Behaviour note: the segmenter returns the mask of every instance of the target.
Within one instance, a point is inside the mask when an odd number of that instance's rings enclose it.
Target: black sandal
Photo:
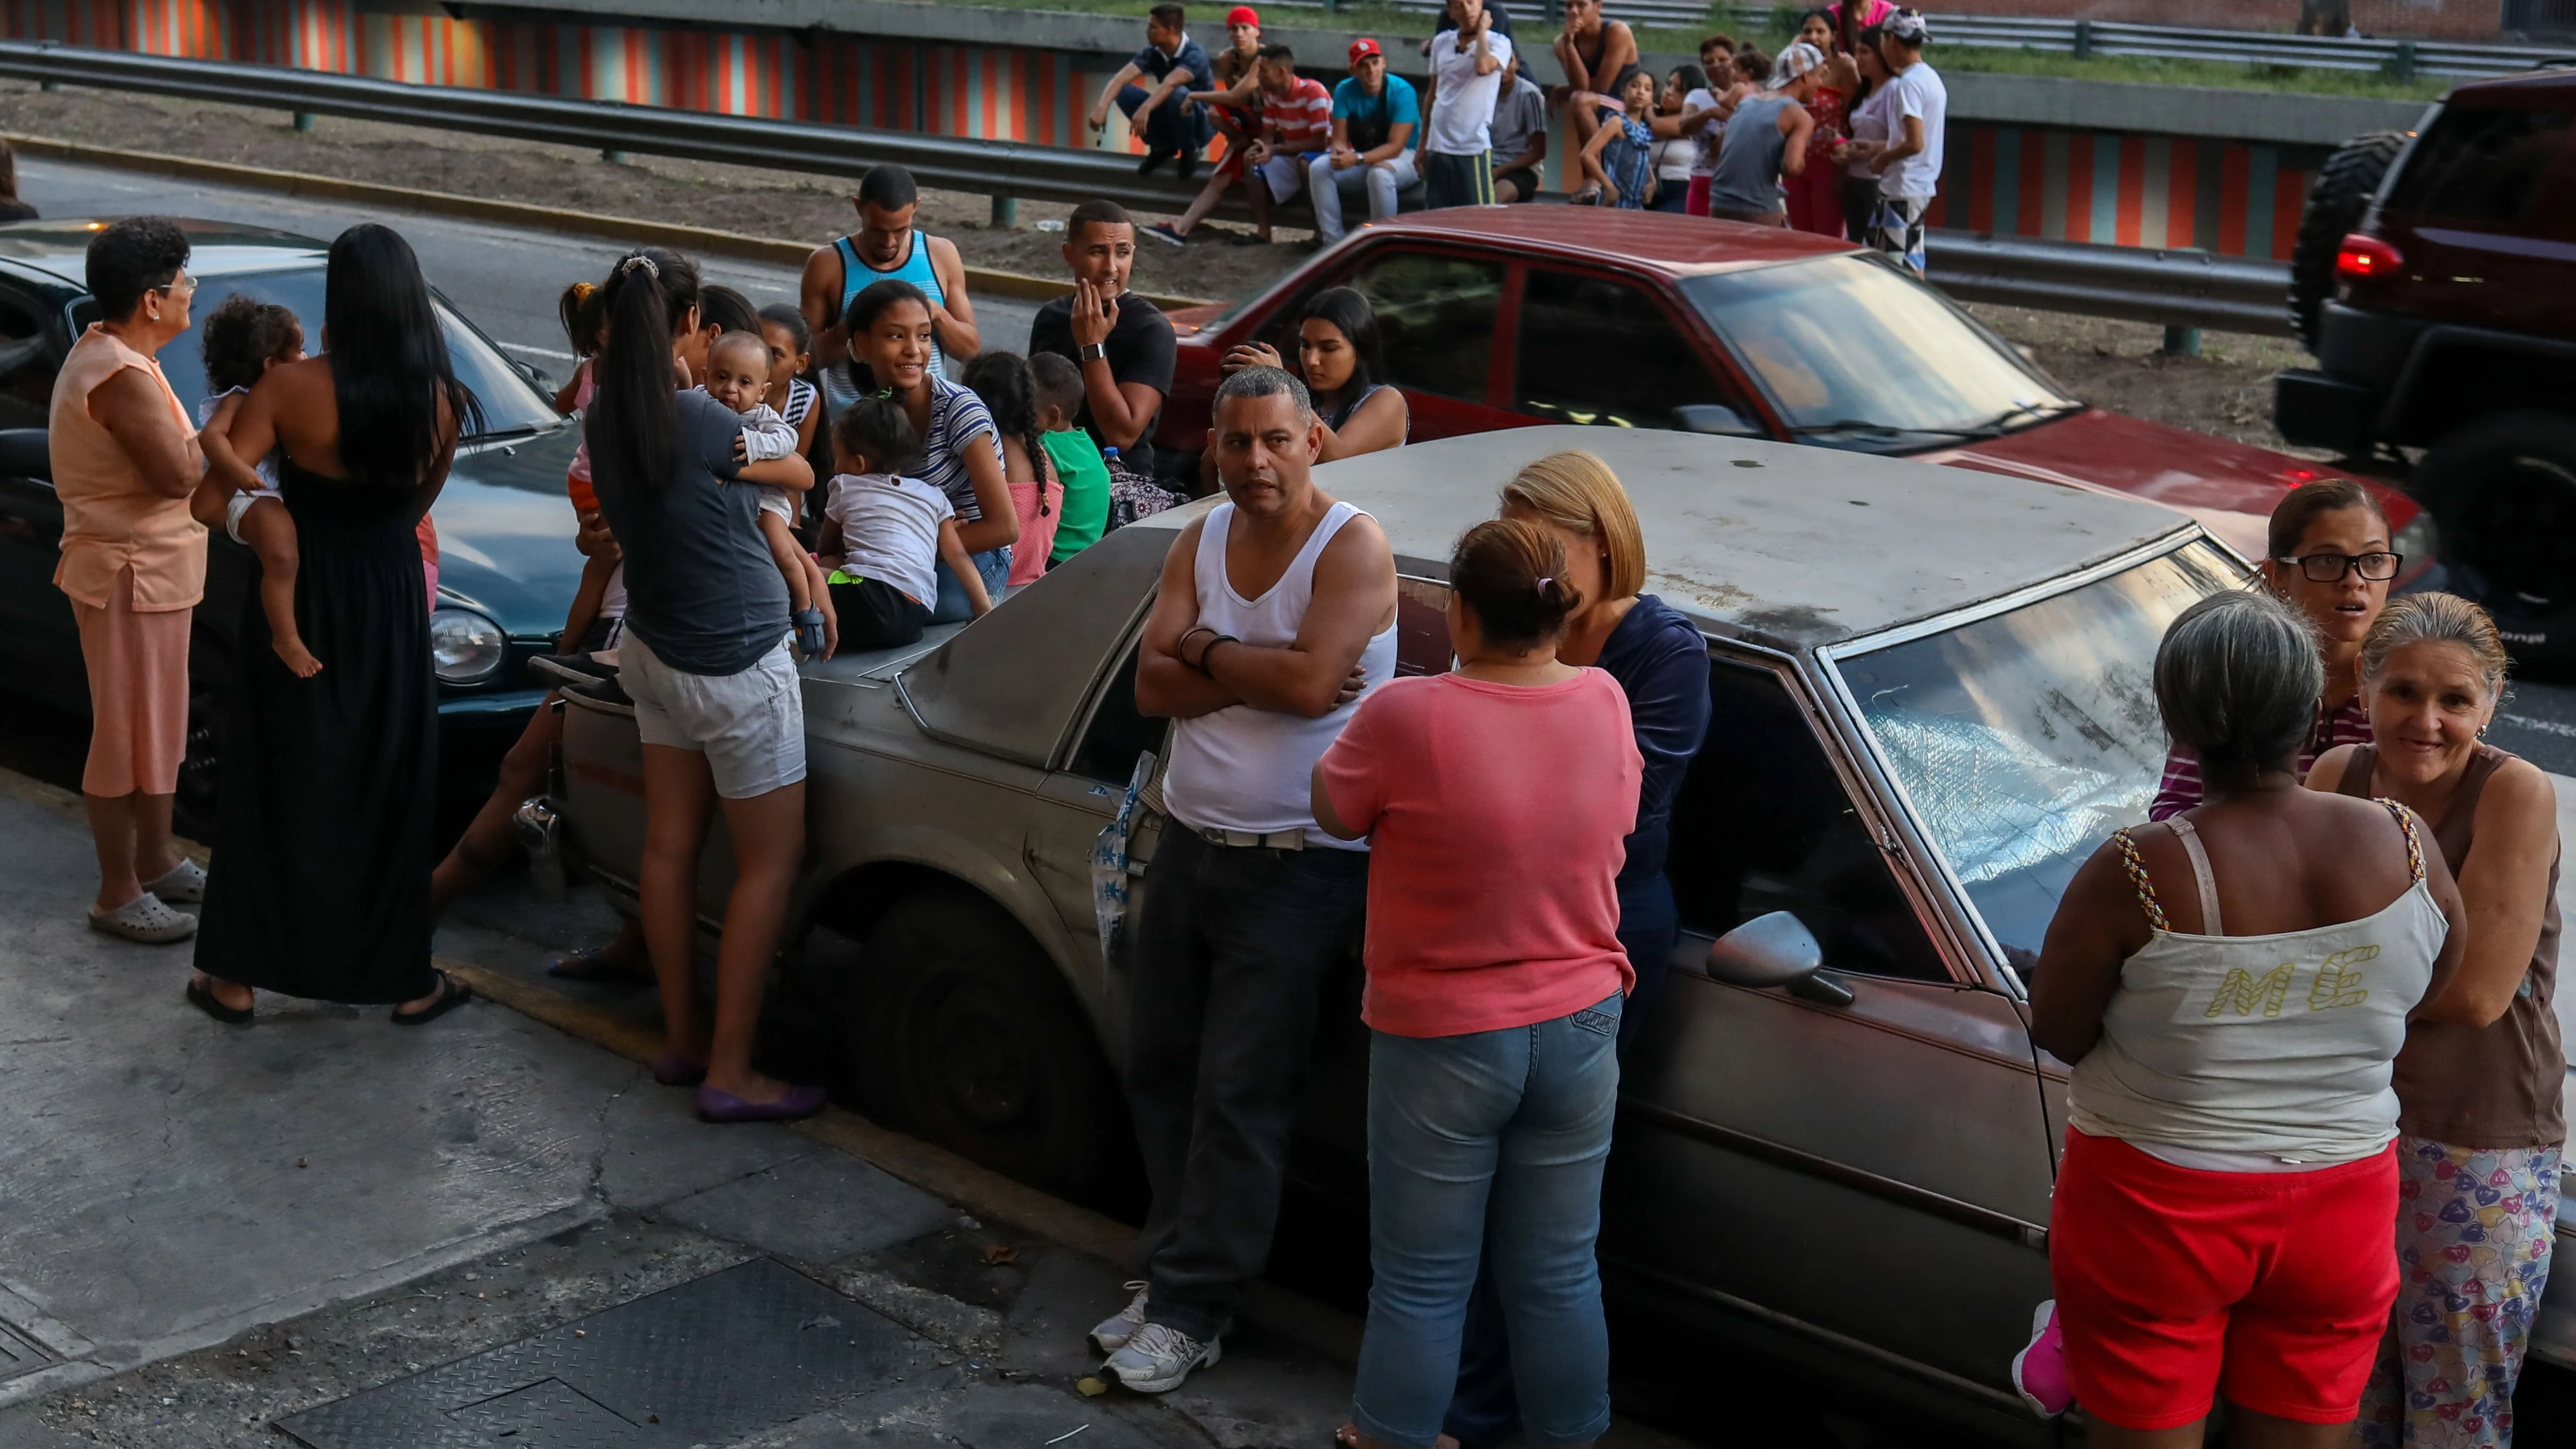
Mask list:
[[[397,1008],[389,1019],[397,1026],[417,1026],[425,1024],[473,1000],[472,988],[441,969],[435,972],[439,979],[441,993],[432,1004],[415,1012],[407,1013]]]
[[[185,998],[187,1002],[219,1023],[230,1025],[244,1025],[254,1020],[254,1009],[229,1007],[213,994],[208,978],[200,975],[191,977],[185,989]]]

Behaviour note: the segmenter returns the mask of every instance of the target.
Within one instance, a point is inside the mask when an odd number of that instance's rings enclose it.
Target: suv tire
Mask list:
[[[999,907],[960,888],[912,894],[890,906],[868,932],[848,1035],[849,1081],[868,1115],[1018,1180],[1097,1207],[1132,1195],[1140,1178],[1122,1092],[1099,1047],[1090,1020],[1039,945]]]
[[[2576,664],[2576,420],[2554,412],[2523,410],[2492,414],[2457,429],[2435,445],[2415,468],[2410,490],[2433,511],[2452,590],[2487,607],[2515,658],[2525,666],[2560,668]]]
[[[216,843],[219,797],[219,748],[234,667],[232,643],[206,624],[201,616],[191,627],[189,698],[184,753],[177,784],[173,823],[179,834],[208,846]]]
[[[2322,303],[2332,295],[2335,283],[2334,261],[2343,238],[2357,228],[2380,184],[2409,138],[2402,132],[2378,131],[2361,134],[2333,153],[2320,170],[2306,202],[2293,251],[2289,311],[2296,334],[2311,351],[2315,350]]]

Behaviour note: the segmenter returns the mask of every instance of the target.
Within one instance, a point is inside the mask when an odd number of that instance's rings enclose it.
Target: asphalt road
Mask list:
[[[19,165],[20,194],[50,218],[156,212],[274,227],[327,239],[353,224],[374,220],[397,228],[414,245],[429,281],[500,344],[561,378],[573,363],[556,312],[557,299],[570,281],[602,278],[623,248],[597,241],[98,168],[22,159]],[[797,274],[787,269],[716,258],[702,261],[705,280],[734,287],[760,306],[797,300]],[[1014,299],[974,299],[978,322],[990,349],[1023,349],[1035,306]]]

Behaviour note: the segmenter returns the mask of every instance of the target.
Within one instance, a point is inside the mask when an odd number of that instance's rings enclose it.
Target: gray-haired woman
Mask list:
[[[2387,606],[2362,644],[2359,672],[2377,743],[2340,748],[2321,758],[2308,783],[2312,790],[2392,798],[2420,813],[2459,885],[2470,929],[2459,974],[2411,1023],[2394,1071],[2400,1107],[2398,1257],[2403,1283],[2363,1407],[2361,1438],[2368,1446],[2491,1446],[2511,1442],[2513,1394],[2550,1265],[2565,1130],[2561,1102],[2565,1062],[2552,1003],[2560,918],[2555,896],[2560,855],[2554,790],[2543,771],[2481,739],[2501,700],[2507,659],[2493,622],[2477,604],[2440,593],[2400,597]]]
[[[2299,790],[2293,761],[2312,724],[2323,671],[2311,626],[2271,594],[2230,592],[2195,603],[2169,629],[2155,661],[2154,688],[2168,734],[2198,752],[2206,802],[2163,823],[2117,832],[2074,876],[2048,933],[2032,995],[2034,1041],[2073,1066],[2064,1157],[2052,1207],[2050,1253],[2067,1377],[2102,1449],[2195,1445],[2222,1382],[2231,1406],[2231,1440],[2277,1448],[2338,1445],[2349,1433],[2399,1281],[2389,1231],[2397,1205],[2395,1058],[2419,1002],[2443,1000],[2462,950],[2459,893],[2405,806]]]

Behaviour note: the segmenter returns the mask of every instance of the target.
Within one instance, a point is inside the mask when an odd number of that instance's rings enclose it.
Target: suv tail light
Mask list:
[[[2335,262],[2335,272],[2341,278],[2351,281],[2365,281],[2381,279],[2394,275],[2404,263],[2403,255],[2388,242],[2360,233],[2346,235],[2339,246]]]

